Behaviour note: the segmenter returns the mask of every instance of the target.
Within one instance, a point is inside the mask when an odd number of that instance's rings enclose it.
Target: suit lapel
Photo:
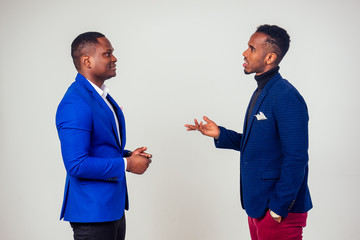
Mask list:
[[[282,77],[281,76],[278,72],[269,82],[268,82],[260,94],[251,113],[249,113],[250,115],[249,119],[249,123],[246,122],[247,117],[247,113],[246,115],[245,118],[243,131],[245,135],[241,145],[241,149],[239,150],[243,151],[246,144],[251,131],[252,126],[255,118],[256,113],[258,112],[260,107],[267,95],[275,81]],[[250,102],[247,111],[248,113],[248,111],[250,104]],[[255,93],[254,91],[254,93],[253,96]]]
[[[111,110],[107,104],[104,100],[96,91],[91,85],[85,77],[78,73],[76,80],[80,82],[89,93],[96,101],[105,112],[108,119],[110,119],[113,131],[115,137],[119,147],[125,146],[125,126],[124,117],[121,110],[112,97],[108,94],[108,99],[110,103],[111,103],[118,118],[121,138],[121,143],[120,145],[119,139],[116,122],[115,121],[114,116]]]
[[[242,144],[242,147],[241,152],[245,146],[249,136],[255,117],[255,116],[258,111],[258,110],[266,96],[268,92],[267,89],[264,88],[260,94],[251,113],[250,112],[249,123],[245,123],[244,127],[245,137]],[[246,118],[247,120],[247,115]]]
[[[252,113],[249,113],[250,103],[251,105],[251,100],[254,96],[256,92],[256,90],[255,90],[251,98],[250,97],[250,101],[247,108],[244,121],[243,126],[243,135],[244,133],[242,143],[240,149],[242,150],[242,146],[245,144],[243,144],[245,141],[244,140],[247,135],[248,129],[247,131],[247,126],[249,126],[248,122],[247,124],[248,115]],[[250,119],[249,117],[249,121],[252,121],[251,117]]]
[[[123,113],[121,109],[112,97],[108,94],[107,97],[109,101],[113,107],[117,117],[119,123],[121,143],[122,146],[125,146],[126,140],[126,135],[125,121]]]

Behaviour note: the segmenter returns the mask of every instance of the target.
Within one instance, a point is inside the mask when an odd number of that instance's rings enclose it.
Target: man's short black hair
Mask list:
[[[277,63],[279,63],[288,51],[290,43],[290,37],[285,29],[282,28],[275,25],[271,25],[265,24],[266,25],[262,25],[257,28],[256,32],[264,33],[268,36],[267,41],[271,46],[276,54],[278,58]]]
[[[105,35],[101,33],[97,32],[86,32],[81,34],[75,38],[71,45],[71,54],[76,69],[79,70],[81,69],[80,60],[81,57],[85,54],[89,54],[89,51],[92,50],[95,45],[99,43],[97,38],[105,37]]]

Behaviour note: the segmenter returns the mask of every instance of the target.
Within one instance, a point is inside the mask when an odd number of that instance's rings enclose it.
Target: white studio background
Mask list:
[[[307,102],[310,116],[310,174],[309,181],[314,207],[309,213],[308,224],[304,231],[304,238],[310,240],[358,239],[360,187],[359,144],[359,101],[355,94],[358,90],[360,49],[359,16],[360,2],[355,0],[331,1],[196,0],[136,0],[100,1],[0,0],[0,7],[0,203],[0,239],[11,240],[72,239],[72,231],[68,223],[59,220],[65,176],[55,124],[55,114],[58,103],[76,75],[70,55],[70,44],[79,33],[92,30],[103,32],[112,43],[118,62],[118,76],[106,82],[112,95],[124,109],[127,125],[127,148],[132,149],[145,145],[154,156],[152,165],[143,176],[127,174],[131,208],[127,215],[127,240],[225,240],[250,239],[247,224],[247,216],[241,208],[239,198],[239,153],[229,150],[216,150],[211,140],[195,132],[186,132],[183,125],[206,115],[219,124],[241,132],[243,119],[250,96],[257,86],[252,76],[243,75],[242,52],[246,49],[248,38],[263,23],[276,24],[288,30],[292,40],[290,49],[281,66],[281,74],[296,86]]]

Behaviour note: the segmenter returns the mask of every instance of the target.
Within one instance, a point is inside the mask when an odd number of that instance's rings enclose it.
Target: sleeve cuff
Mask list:
[[[122,158],[124,159],[124,171],[126,171],[127,167],[127,159],[126,158]]]

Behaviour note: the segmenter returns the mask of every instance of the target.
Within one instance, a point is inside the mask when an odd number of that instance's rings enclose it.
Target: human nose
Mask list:
[[[112,60],[113,62],[117,62],[117,58],[113,55],[112,56]]]
[[[243,55],[246,59],[247,55],[248,49],[247,49],[243,52]]]

